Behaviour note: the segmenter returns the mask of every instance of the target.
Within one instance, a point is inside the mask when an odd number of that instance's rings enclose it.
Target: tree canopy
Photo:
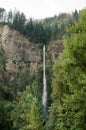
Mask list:
[[[54,129],[55,130],[84,130],[86,127],[86,99],[86,93],[85,95],[86,87],[86,50],[85,52],[86,46],[86,24],[85,20],[86,16],[86,10],[83,10],[81,13],[81,21],[80,23],[76,23],[73,27],[69,29],[69,31],[71,34],[71,36],[70,37],[65,39],[65,43],[64,44],[65,48],[62,57],[62,61],[60,62],[56,62],[53,67],[53,71],[52,90],[52,101],[53,101],[49,110],[49,116],[48,127],[50,130]],[[84,29],[83,27],[84,25]]]

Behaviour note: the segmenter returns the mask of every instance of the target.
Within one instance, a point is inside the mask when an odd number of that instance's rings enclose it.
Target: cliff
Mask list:
[[[21,34],[17,31],[13,29],[11,29],[6,25],[2,27],[0,27],[0,43],[2,44],[3,48],[5,51],[6,56],[7,60],[6,66],[8,74],[12,80],[14,74],[15,75],[17,73],[22,73],[20,74],[24,75],[24,73],[28,73],[26,74],[30,76],[29,77],[35,74],[37,74],[38,70],[38,66],[42,65],[42,46],[40,44],[32,43]],[[51,42],[48,46],[46,53],[46,63],[49,64],[52,62],[53,62],[59,59],[61,52],[62,54],[63,48],[63,42],[61,41],[55,41]],[[27,78],[28,80],[28,77]]]
[[[2,45],[5,51],[6,55],[7,61],[6,65],[7,71],[12,72],[17,72],[21,67],[21,71],[23,71],[27,68],[28,69],[32,72],[36,72],[38,70],[36,69],[38,64],[40,64],[41,60],[41,52],[40,45],[38,44],[32,43],[30,42],[17,31],[13,29],[14,30],[10,29],[6,24],[6,26],[0,27],[0,42]]]
[[[59,41],[51,41],[48,47],[46,56],[47,60],[47,64],[52,63],[50,62],[54,62],[60,60],[61,56],[62,53],[64,48],[63,45],[63,41],[61,40],[57,40]]]

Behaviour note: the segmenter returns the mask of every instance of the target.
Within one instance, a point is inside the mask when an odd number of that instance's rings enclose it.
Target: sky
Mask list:
[[[6,9],[6,11],[9,11],[10,9],[14,10],[15,9],[19,10],[19,11],[24,13],[25,14],[27,18],[32,18],[30,17],[37,19],[43,19],[41,18],[51,17],[55,15],[59,15],[58,14],[63,12],[63,13],[67,12],[68,13],[73,12],[75,9],[80,10],[86,7],[86,0],[0,0],[0,7]]]

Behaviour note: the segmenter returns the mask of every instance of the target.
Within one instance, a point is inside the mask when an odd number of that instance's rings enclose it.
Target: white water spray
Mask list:
[[[47,102],[47,92],[46,79],[46,74],[45,70],[46,72],[45,67],[45,44],[43,47],[43,92],[42,99],[42,103],[44,107],[44,111],[46,112]]]

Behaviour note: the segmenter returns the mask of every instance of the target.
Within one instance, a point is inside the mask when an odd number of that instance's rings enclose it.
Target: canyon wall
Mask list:
[[[0,27],[0,44],[2,44],[4,51],[5,49],[6,59],[7,57],[6,68],[8,73],[12,80],[12,76],[14,73],[14,75],[19,72],[20,73],[22,73],[22,75],[27,72],[30,78],[31,75],[37,74],[38,70],[39,65],[40,66],[42,67],[42,59],[43,57],[42,46],[41,44],[33,43],[32,43],[21,34],[17,31],[15,29],[11,29],[7,26],[9,25],[4,25],[6,26]],[[51,64],[49,63],[54,62],[60,59],[61,54],[63,50],[63,42],[61,41],[51,41],[49,45],[47,46],[46,53],[46,64]]]

